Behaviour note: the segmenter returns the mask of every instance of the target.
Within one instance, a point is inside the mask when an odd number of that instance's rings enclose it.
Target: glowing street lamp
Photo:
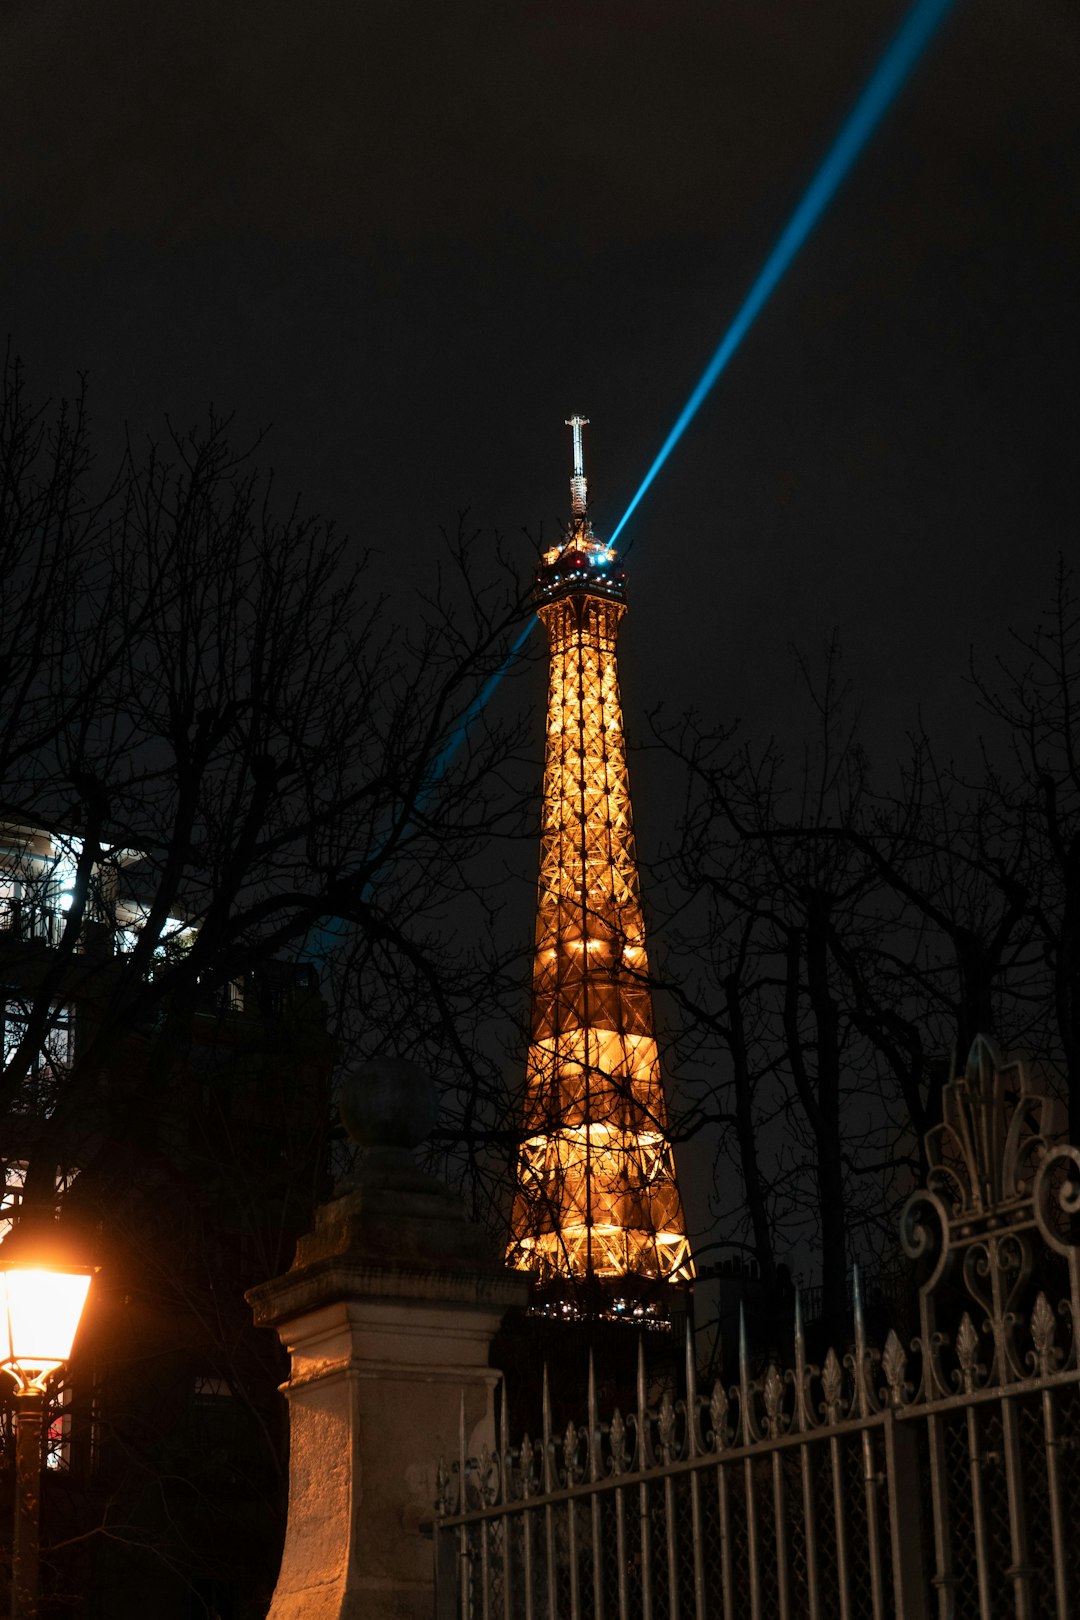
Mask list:
[[[16,1382],[16,1481],[11,1620],[36,1620],[38,1609],[39,1526],[43,1411],[46,1380],[68,1360],[91,1280],[89,1271],[28,1261],[21,1263],[0,1261],[0,1369],[9,1373]]]

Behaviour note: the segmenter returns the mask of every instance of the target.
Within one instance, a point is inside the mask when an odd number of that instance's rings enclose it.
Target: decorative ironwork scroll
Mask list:
[[[854,1275],[852,1341],[812,1362],[797,1298],[793,1366],[753,1366],[742,1330],[737,1379],[699,1392],[691,1346],[682,1393],[651,1395],[643,1351],[639,1359],[635,1409],[600,1418],[591,1366],[585,1420],[555,1435],[546,1384],[539,1436],[512,1447],[503,1428],[494,1451],[459,1458],[439,1471],[437,1537],[457,1538],[456,1578],[444,1596],[457,1616],[523,1616],[527,1620],[733,1620],[737,1617],[828,1620],[990,1620],[998,1615],[1064,1620],[1080,1611],[1080,1368],[1077,1355],[1080,1152],[1054,1135],[1054,1106],[1030,1082],[1020,1064],[1002,1062],[988,1039],[978,1039],[962,1072],[945,1089],[943,1122],[926,1137],[927,1182],[903,1208],[900,1239],[915,1268],[920,1330],[909,1345],[890,1329],[880,1350],[869,1342],[860,1278]]]

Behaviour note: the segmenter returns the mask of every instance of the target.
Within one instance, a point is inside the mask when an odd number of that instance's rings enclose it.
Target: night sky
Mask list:
[[[374,581],[395,586],[394,610],[407,622],[434,566],[439,530],[465,508],[484,535],[506,534],[527,571],[541,527],[549,537],[568,512],[568,413],[584,412],[596,529],[610,534],[905,8],[898,0],[502,0],[360,6],[353,0],[6,0],[0,26],[2,319],[38,393],[60,397],[88,370],[104,462],[119,450],[125,420],[137,436],[195,422],[210,403],[237,413],[240,434],[267,426],[279,483],[381,553]],[[761,746],[772,732],[797,745],[801,728],[789,642],[815,653],[838,625],[875,764],[890,772],[919,713],[945,752],[971,755],[978,718],[965,676],[972,645],[984,669],[1049,598],[1054,560],[1075,534],[1080,8],[1073,0],[959,0],[920,67],[628,528],[630,613],[622,639],[623,687],[631,736],[656,704],[672,716],[691,703]],[[640,844],[647,855],[672,834],[676,802],[659,755],[631,759]],[[699,1141],[680,1161],[691,1228],[704,1225],[710,1145]],[[515,852],[517,943],[529,938],[536,852]]]
[[[3,320],[39,394],[69,393],[85,369],[106,460],[128,421],[137,435],[195,421],[211,400],[251,431],[267,425],[278,482],[379,550],[403,619],[431,569],[439,530],[466,508],[477,528],[510,536],[526,566],[530,534],[551,533],[568,509],[568,413],[589,414],[587,453],[598,533],[612,529],[905,7],[894,0],[497,0],[466,5],[264,0],[8,0],[2,11]],[[632,731],[648,708],[696,703],[725,724],[741,715],[748,737],[793,736],[791,641],[814,653],[838,624],[874,751],[887,765],[919,710],[947,748],[962,748],[974,714],[964,677],[970,645],[988,662],[1012,625],[1031,625],[1074,528],[1080,6],[1062,0],[959,0],[920,68],[629,527],[631,612],[623,639],[623,681]],[[648,757],[633,768],[644,844],[664,836],[665,800]]]
[[[126,418],[137,432],[194,421],[209,401],[272,433],[268,453],[283,484],[387,554],[404,590],[425,576],[438,528],[467,507],[476,526],[518,537],[565,516],[568,412],[591,416],[588,456],[598,531],[613,527],[904,7],[885,0],[356,5],[328,0],[146,4],[146,0],[9,0],[3,11],[3,320],[40,393],[68,393],[85,368],[104,444]],[[624,678],[634,707],[697,701],[761,734],[783,726],[792,681],[787,642],[815,649],[838,623],[872,732],[889,751],[921,702],[931,725],[958,712],[968,644],[995,646],[1046,599],[1053,556],[1073,533],[1075,311],[1080,250],[1076,107],[1080,68],[1080,8],[1063,0],[960,0],[913,80],[634,520]]]

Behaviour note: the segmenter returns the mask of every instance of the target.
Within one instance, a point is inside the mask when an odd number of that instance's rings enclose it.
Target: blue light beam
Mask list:
[[[498,686],[509,671],[538,621],[535,613],[527,621],[497,670],[488,679],[455,724],[447,740],[432,762],[425,781],[416,798],[415,809],[422,812],[435,792],[464,742],[471,725],[487,705]],[[299,947],[298,956],[300,960],[312,961],[323,973],[333,952],[347,936],[351,925],[342,917],[330,916],[311,926]],[[363,893],[368,895],[380,867],[375,864]],[[374,856],[377,864],[385,859],[388,838]]]
[[[418,799],[418,809],[424,806],[442,779],[464,741],[473,722],[483,710],[517,658],[538,620],[535,614],[529,618],[499,667],[487,680],[468,707],[459,718],[445,744],[432,763],[425,786]]]
[[[758,315],[764,307],[902,87],[955,0],[917,0],[886,49],[757,278],[610,538],[612,546],[644,497]]]
[[[947,14],[955,0],[916,0],[883,54],[752,287],[609,540],[612,547],[727,364],[808,237]],[[488,680],[460,718],[432,766],[420,803],[424,805],[444,776],[465,739],[470,726],[487,705],[538,622],[535,617],[529,620],[500,667]]]

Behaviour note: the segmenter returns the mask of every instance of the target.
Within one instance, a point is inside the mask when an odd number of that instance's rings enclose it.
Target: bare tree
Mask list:
[[[884,1257],[895,1202],[918,1171],[924,1133],[937,1118],[951,1053],[965,1053],[976,1033],[989,1030],[1016,1043],[1029,1037],[1039,987],[1021,842],[1006,835],[1001,810],[985,787],[972,792],[936,765],[926,739],[917,738],[907,770],[884,790],[876,786],[850,714],[850,693],[833,639],[820,680],[800,661],[812,715],[806,755],[793,765],[772,745],[760,753],[692,719],[663,739],[682,762],[688,786],[682,836],[670,863],[679,905],[670,989],[688,1016],[682,1051],[692,1064],[709,1064],[696,1120],[720,1126],[720,1152],[737,1177],[739,1196],[727,1201],[728,1231],[738,1243],[745,1227],[767,1280],[794,1243],[821,1256],[824,1315],[839,1329],[844,1317],[848,1266],[853,1258]]]
[[[466,887],[462,868],[515,808],[496,769],[515,739],[480,715],[466,748],[434,779],[462,713],[505,655],[507,635],[524,611],[511,577],[477,588],[464,536],[449,545],[451,574],[412,632],[387,623],[384,604],[364,593],[363,563],[328,524],[273,507],[271,487],[247,454],[232,450],[228,422],[171,438],[168,451],[130,449],[120,475],[96,503],[85,491],[91,462],[84,410],[61,412],[50,435],[26,405],[13,367],[0,421],[6,428],[4,553],[19,590],[4,602],[17,631],[8,641],[3,773],[0,790],[23,906],[53,913],[48,955],[35,980],[20,983],[19,1040],[8,1043],[0,1103],[15,1101],[64,1001],[94,1004],[77,1046],[78,1084],[57,1084],[37,1155],[47,1196],[51,1196],[47,1143],[66,1142],[120,1036],[162,1017],[183,1024],[194,1005],[283,950],[324,951],[335,932],[353,931],[380,947],[365,963],[370,976],[422,971],[431,953],[423,925]],[[33,836],[44,827],[53,835],[47,859],[35,859]]]
[[[872,1202],[862,1190],[861,1164],[868,1152],[881,1158],[886,1124],[858,1107],[866,1088],[864,1036],[850,1011],[834,944],[841,934],[862,954],[876,941],[875,879],[860,856],[844,844],[807,831],[831,817],[847,825],[863,816],[869,792],[866,761],[846,714],[837,648],[831,648],[820,690],[807,683],[816,713],[815,745],[793,773],[774,745],[759,753],[725,735],[711,736],[693,720],[667,741],[675,746],[688,776],[688,802],[674,870],[697,927],[684,928],[673,980],[683,979],[684,963],[698,962],[697,1008],[711,1010],[703,1026],[715,1043],[709,1088],[727,1095],[731,1100],[718,1112],[736,1163],[757,1254],[766,1279],[800,1230],[818,1232],[826,1317],[843,1319],[851,1228],[874,1219]]]
[[[529,609],[511,567],[461,526],[447,537],[441,574],[404,626],[368,588],[367,559],[329,524],[284,504],[227,419],[128,449],[114,476],[96,468],[84,399],[54,413],[33,408],[19,367],[9,362],[0,392],[0,630],[4,676],[0,736],[0,981],[4,985],[0,1125],[4,1222],[53,1216],[58,1204],[94,1239],[104,1261],[102,1300],[121,1277],[181,1326],[179,1362],[148,1341],[142,1362],[219,1382],[263,1424],[276,1399],[276,1347],[252,1344],[242,1288],[289,1264],[292,1243],[326,1190],[333,1039],[316,1019],[285,1040],[292,1005],[314,978],[347,1005],[366,1051],[395,1043],[411,1009],[431,1046],[446,1054],[451,1131],[483,1085],[498,1103],[491,1055],[479,1051],[480,1017],[502,985],[487,917],[494,841],[516,831],[521,799],[514,773],[521,728],[476,705]],[[113,1376],[106,1405],[136,1474],[167,1476],[157,1443],[132,1451],[140,1417],[123,1418],[138,1350]],[[154,1531],[155,1558],[176,1560],[178,1543]],[[89,1365],[80,1374],[82,1410],[101,1380]],[[266,1429],[267,1457],[280,1463],[280,1435]],[[94,1533],[115,1534],[104,1511]]]
[[[995,820],[995,847],[981,861],[986,876],[1007,892],[1020,888],[1027,906],[1045,982],[1030,996],[1035,1013],[1044,1012],[1034,1045],[1062,1077],[1067,1096],[1070,1140],[1080,1143],[1080,609],[1075,598],[1072,572],[1060,558],[1048,613],[1029,635],[1012,633],[1013,653],[998,659],[994,678],[974,670],[974,679],[983,709],[1004,739],[1005,763],[987,765],[988,797]]]

